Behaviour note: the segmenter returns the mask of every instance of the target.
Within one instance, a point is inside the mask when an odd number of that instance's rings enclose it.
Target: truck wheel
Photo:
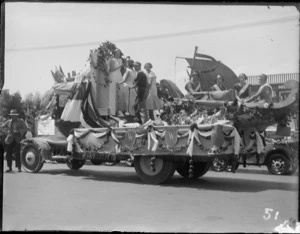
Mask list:
[[[70,169],[74,170],[78,170],[79,169],[85,164],[86,160],[79,160],[74,159],[70,160],[67,160],[67,165]]]
[[[196,179],[206,174],[210,167],[211,163],[212,162],[194,162],[193,164],[194,168],[193,171],[193,175],[192,179]],[[176,170],[179,174],[185,178],[189,178],[189,163],[188,161],[183,165],[185,166],[176,169]]]
[[[290,167],[290,163],[288,159],[284,155],[279,153],[276,153],[267,158],[267,167],[270,173],[274,174],[275,175],[286,175],[288,172]]]
[[[91,163],[94,165],[101,165],[102,163],[102,161],[100,160],[94,159],[90,159]]]
[[[151,164],[151,156],[136,156],[134,159],[134,166],[137,173],[140,179],[144,182],[150,184],[160,184],[165,182],[169,180],[174,174],[175,170],[175,166],[174,162],[168,160],[163,158],[157,158],[156,157],[154,166],[156,171],[152,171]]]
[[[216,156],[212,161],[211,168],[214,171],[219,172],[223,171],[227,168],[228,164],[226,160],[217,158]]]
[[[28,172],[35,173],[39,172],[43,166],[44,162],[41,155],[35,145],[31,144],[29,144],[22,149],[21,154],[21,164],[22,164],[24,169]]]

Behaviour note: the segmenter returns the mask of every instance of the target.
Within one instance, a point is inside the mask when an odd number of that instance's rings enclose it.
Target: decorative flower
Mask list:
[[[266,110],[269,106],[269,103],[264,103],[264,107]]]

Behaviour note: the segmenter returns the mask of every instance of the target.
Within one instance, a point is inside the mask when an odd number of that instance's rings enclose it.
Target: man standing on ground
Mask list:
[[[28,129],[25,122],[22,119],[18,118],[19,115],[16,110],[11,110],[10,114],[8,115],[12,118],[11,119],[2,124],[1,127],[8,130],[8,134],[5,139],[5,144],[7,144],[7,151],[6,155],[8,170],[5,172],[11,172],[12,170],[12,155],[14,150],[15,150],[16,162],[16,168],[17,166],[19,172],[21,172],[20,150],[20,143]]]
[[[136,92],[137,94],[134,105],[135,113],[141,123],[145,123],[148,120],[146,108],[146,100],[149,94],[149,89],[148,85],[147,76],[141,69],[141,63],[137,61],[135,61],[133,65],[136,72],[137,70],[137,76],[134,81],[134,86],[133,84],[132,88],[136,88]],[[140,111],[141,113],[142,111],[142,117],[141,115]]]

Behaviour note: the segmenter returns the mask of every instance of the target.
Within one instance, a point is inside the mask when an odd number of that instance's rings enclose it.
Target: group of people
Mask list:
[[[111,84],[109,95],[109,102],[110,110],[112,115],[127,115],[136,116],[142,124],[149,119],[154,119],[154,110],[158,110],[162,108],[162,101],[158,98],[157,78],[155,74],[152,70],[153,67],[151,63],[146,63],[143,70],[140,62],[129,59],[124,64],[121,58],[122,53],[119,49],[115,49],[114,55],[109,64],[109,77]],[[238,76],[239,82],[234,85],[235,98],[240,102],[263,101],[267,103],[272,103],[272,87],[267,82],[267,77],[264,73],[259,76],[259,84],[261,85],[257,93],[251,96],[251,85],[247,82],[248,77],[243,73]],[[200,79],[201,79],[199,71],[196,70],[191,73],[190,81],[186,84],[185,88],[189,95],[203,99],[204,95],[200,92],[204,91],[201,86]],[[216,84],[212,86],[210,91],[225,91],[227,88],[224,83],[224,77],[220,75],[217,75],[216,80]],[[117,85],[119,85],[119,95],[116,101],[117,92]],[[116,103],[117,100],[118,106]]]
[[[118,49],[114,50],[114,55],[109,64],[109,80],[111,81],[109,93],[109,106],[112,115],[127,115],[136,116],[139,122],[144,122],[148,120],[148,116],[152,119],[154,119],[154,110],[159,110],[163,106],[157,95],[156,78],[156,74],[152,70],[153,67],[151,63],[146,63],[144,66],[144,70],[142,70],[142,64],[138,61],[134,61],[129,58],[124,65],[121,58],[122,52]],[[116,105],[117,89],[117,85],[119,85],[118,105]],[[126,69],[123,75],[121,71],[122,68],[126,68]]]
[[[273,91],[271,86],[267,82],[267,75],[263,74],[259,75],[259,81],[260,87],[257,92],[253,95],[251,95],[251,85],[247,82],[248,78],[243,72],[238,77],[239,82],[234,85],[235,98],[240,102],[245,103],[243,102],[262,101],[266,103],[272,103],[272,95]],[[201,86],[200,79],[200,75],[198,71],[193,71],[191,75],[190,81],[186,84],[185,88],[189,95],[195,96],[195,98],[199,97],[203,97],[203,95],[201,96],[201,92],[204,91]],[[216,84],[211,87],[211,91],[223,91],[228,90],[224,84],[224,79],[221,75],[217,75]]]

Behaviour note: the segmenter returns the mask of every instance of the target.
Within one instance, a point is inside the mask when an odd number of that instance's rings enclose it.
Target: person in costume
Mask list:
[[[137,76],[137,71],[135,71],[133,66],[134,62],[133,60],[129,59],[127,62],[127,67],[125,72],[123,76],[123,80],[118,84],[122,85],[123,83],[123,88],[119,91],[121,91],[121,97],[123,104],[121,105],[122,107],[121,112],[122,110],[125,114],[126,115],[134,115],[135,113],[134,108],[134,104],[136,96],[136,94],[135,90],[131,88],[133,85],[134,80]]]
[[[118,111],[117,104],[118,102],[119,104],[119,108],[123,110],[122,103],[120,100],[120,94],[118,99],[117,94],[117,85],[121,82],[123,78],[121,73],[121,69],[123,66],[123,62],[121,58],[122,54],[122,52],[118,49],[116,49],[113,53],[113,57],[109,62],[109,79],[111,82],[109,85],[109,106],[111,115],[116,115]],[[122,89],[122,87],[119,88]]]
[[[257,102],[272,103],[272,95],[273,91],[271,86],[267,83],[267,75],[263,74],[262,73],[259,77],[259,81],[260,87],[257,92],[256,94],[255,94],[249,98],[245,100],[245,102],[249,102],[253,101]]]
[[[223,91],[227,90],[227,89],[224,84],[224,77],[220,75],[217,76],[216,84],[212,86],[212,91]]]
[[[196,92],[200,92],[203,91],[201,85],[200,81],[199,80],[199,75],[198,71],[193,71],[191,75],[190,80],[185,86],[185,88],[188,93],[187,97],[188,96],[192,96],[197,97],[195,96],[194,96]]]
[[[150,119],[154,120],[154,110],[160,110],[162,107],[161,103],[157,95],[156,80],[156,75],[151,69],[153,68],[152,64],[148,62],[144,65],[145,73],[147,76],[149,88],[149,94],[146,101],[146,109],[149,113],[149,115]]]
[[[235,96],[238,101],[242,101],[242,99],[249,98],[251,95],[251,86],[248,82],[247,84],[248,77],[243,73],[242,73],[238,76],[239,82],[240,83],[235,84],[234,87],[235,92]]]

